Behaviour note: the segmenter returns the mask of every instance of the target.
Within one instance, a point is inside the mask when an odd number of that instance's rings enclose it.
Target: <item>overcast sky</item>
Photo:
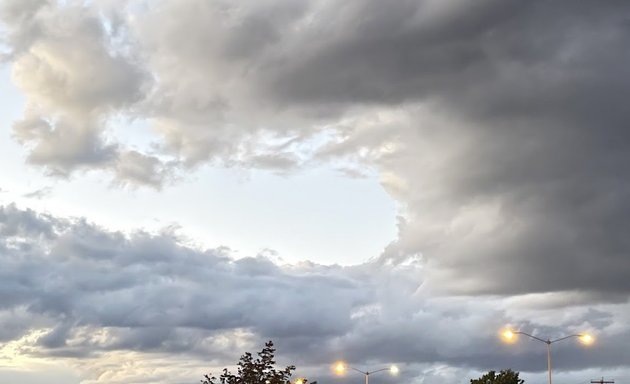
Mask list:
[[[489,369],[513,368],[531,384],[546,382],[546,346],[525,338],[506,346],[497,336],[505,325],[548,339],[587,331],[597,338],[588,349],[571,339],[553,346],[556,384],[584,384],[601,377],[630,381],[630,113],[630,3],[626,1],[418,0],[242,0],[58,0],[0,0],[0,382],[90,384],[195,383],[206,373],[235,363],[242,352],[260,350],[266,340],[275,340],[281,364],[297,364],[299,373],[323,383],[359,383],[361,376],[333,377],[329,366],[339,358],[367,371],[397,363],[402,372],[396,379],[383,374],[370,380],[386,383],[465,383]]]

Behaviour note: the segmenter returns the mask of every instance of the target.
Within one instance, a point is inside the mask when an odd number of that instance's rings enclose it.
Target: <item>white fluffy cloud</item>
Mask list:
[[[13,49],[8,58],[12,64],[13,80],[28,98],[23,120],[14,122],[13,136],[29,150],[28,161],[45,168],[49,174],[66,177],[77,171],[95,169],[112,171],[120,182],[160,187],[168,178],[165,170],[169,164],[154,165],[158,158],[149,154],[142,154],[124,149],[107,135],[107,122],[113,116],[127,112],[141,99],[150,86],[150,77],[115,40],[96,10],[79,5],[59,5],[54,2],[35,1],[27,2],[3,2],[2,14],[5,30],[5,43]]]

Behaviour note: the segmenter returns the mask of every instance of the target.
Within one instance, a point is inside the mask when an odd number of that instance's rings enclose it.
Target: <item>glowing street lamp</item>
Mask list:
[[[335,363],[334,368],[335,373],[339,375],[343,375],[349,368],[364,375],[365,379],[365,384],[369,384],[369,376],[375,373],[385,371],[389,371],[392,375],[396,375],[399,373],[399,369],[397,366],[393,365],[387,368],[384,368],[373,371],[363,371],[353,367],[348,366],[345,362],[340,361]]]
[[[529,334],[521,331],[514,331],[510,329],[505,329],[502,333],[503,340],[509,343],[513,343],[517,341],[518,335],[523,335],[535,340],[546,344],[547,346],[548,377],[548,384],[552,384],[551,344],[571,338],[577,338],[581,343],[585,345],[591,345],[594,341],[594,337],[591,335],[586,333],[578,334],[574,334],[559,338],[554,340],[548,339],[546,340]]]
[[[510,342],[511,342],[515,341],[516,337],[516,335],[512,330],[508,329],[502,333],[502,335],[505,341]]]

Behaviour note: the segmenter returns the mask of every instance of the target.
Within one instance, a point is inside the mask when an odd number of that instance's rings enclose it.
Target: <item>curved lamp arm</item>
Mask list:
[[[550,343],[554,343],[560,341],[570,338],[574,337],[579,338],[581,338],[585,335],[581,334],[572,334],[558,339],[552,340],[551,339]]]
[[[521,334],[526,336],[530,338],[544,343],[549,345],[564,340],[575,337],[577,338],[581,338],[585,336],[584,334],[573,334],[562,337],[557,339],[551,340],[549,339],[545,340],[541,338],[532,335],[525,332],[519,331],[514,331],[511,333],[517,334]]]
[[[520,334],[524,335],[533,339],[547,344],[551,344],[552,342],[552,341],[546,340],[543,339],[532,335],[525,332],[519,331],[513,331],[512,333],[516,334]],[[560,340],[554,340],[553,342],[558,341]]]

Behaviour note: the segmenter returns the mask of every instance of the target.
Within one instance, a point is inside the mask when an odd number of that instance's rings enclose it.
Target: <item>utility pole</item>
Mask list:
[[[615,382],[614,380],[610,380],[606,381],[602,376],[601,380],[591,380],[590,383],[595,384],[614,384]]]

